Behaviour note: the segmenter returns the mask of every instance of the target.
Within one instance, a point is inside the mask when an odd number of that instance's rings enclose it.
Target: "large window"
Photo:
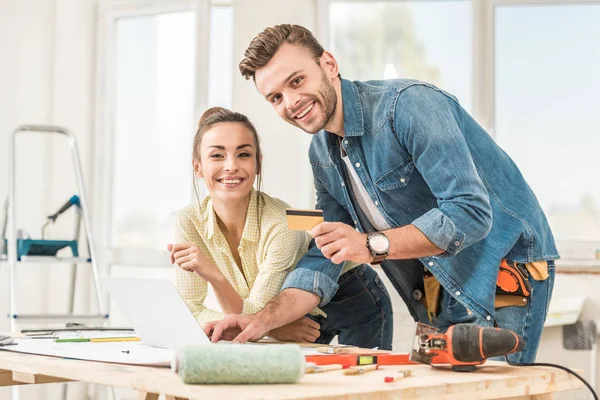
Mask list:
[[[495,138],[515,161],[534,190],[549,220],[563,258],[593,258],[600,242],[600,185],[596,184],[600,170],[600,113],[600,4],[561,5],[529,5],[507,6],[499,5],[495,7]]]
[[[327,11],[329,15],[328,46],[340,64],[340,71],[343,77],[352,80],[373,80],[395,78],[410,78],[430,82],[454,94],[466,109],[470,111],[472,102],[471,85],[472,46],[471,41],[472,30],[471,25],[472,18],[470,1],[465,0],[448,1],[344,2],[330,2]]]
[[[98,171],[96,177],[99,189],[96,198],[104,199],[96,208],[99,216],[95,220],[101,231],[99,243],[106,265],[163,265],[167,263],[166,244],[172,242],[177,211],[197,198],[193,193],[191,160],[193,139],[199,115],[206,106],[231,106],[232,76],[233,18],[232,7],[221,3],[215,6],[193,0],[138,0],[130,2],[110,1],[100,13],[100,27],[106,29],[99,34],[101,52],[100,63],[101,91],[99,104]],[[206,5],[206,12],[196,9],[196,5]]]
[[[114,145],[112,179],[111,245],[115,247],[126,248],[158,248],[167,243],[172,234],[169,229],[172,224],[175,211],[189,201],[191,176],[189,158],[194,126],[195,15],[194,11],[179,12],[121,19],[117,21],[116,40],[117,49]]]
[[[321,36],[339,62],[342,76],[349,79],[372,80],[399,77],[428,81],[457,96],[463,107],[473,114],[514,160],[535,192],[549,220],[564,263],[600,257],[600,186],[595,184],[600,167],[600,158],[596,154],[600,144],[600,115],[597,111],[600,97],[600,0],[576,2],[553,0],[400,0],[393,1],[320,0],[321,12],[326,14],[321,23]]]

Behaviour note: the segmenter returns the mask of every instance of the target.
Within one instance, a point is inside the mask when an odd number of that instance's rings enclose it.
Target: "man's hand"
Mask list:
[[[208,322],[203,328],[206,333],[214,344],[220,340],[231,340],[235,343],[244,343],[248,341],[254,341],[259,340],[265,336],[267,330],[263,321],[255,315],[247,315],[231,314],[221,321],[216,321]]]
[[[280,341],[286,341],[299,343],[306,342],[313,343],[320,335],[320,326],[318,323],[307,317],[303,317],[291,323],[270,331],[269,336]]]
[[[214,282],[222,277],[221,273],[200,250],[197,246],[192,243],[179,243],[175,244],[168,244],[167,249],[170,253],[170,262],[177,265],[182,269],[189,272],[195,272],[208,282]]]
[[[323,222],[312,229],[310,233],[315,239],[316,244],[326,258],[330,259],[335,264],[339,264],[345,261],[352,261],[360,264],[369,263],[373,260],[373,256],[366,246],[366,234],[360,233],[350,226],[346,224],[337,222]]]

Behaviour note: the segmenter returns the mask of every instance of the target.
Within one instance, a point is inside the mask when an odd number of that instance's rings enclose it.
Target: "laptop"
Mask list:
[[[100,276],[100,283],[108,292],[129,323],[145,345],[177,350],[187,345],[208,344],[210,341],[184,301],[180,296],[172,282],[164,280],[141,278],[132,278],[108,276]]]

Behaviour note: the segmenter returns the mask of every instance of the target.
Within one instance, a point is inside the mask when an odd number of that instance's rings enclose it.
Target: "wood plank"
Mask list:
[[[170,396],[169,395],[165,396],[166,398],[166,400],[188,400],[190,399],[186,399],[181,397]]]
[[[547,393],[545,394],[540,394],[536,395],[526,396],[513,397],[504,399],[505,400],[553,400],[554,398],[553,394],[551,393]]]
[[[159,394],[154,393],[140,392],[142,391],[138,392],[138,400],[158,400],[159,396]]]
[[[51,383],[68,382],[72,382],[72,380],[58,377],[51,376],[40,374],[35,374],[24,372],[12,371],[12,381],[30,384],[42,384]]]
[[[384,400],[397,398],[427,400],[461,400],[475,398],[479,400],[507,398],[578,389],[584,387],[581,382],[564,371],[545,367],[512,367],[503,363],[489,361],[474,373],[455,373],[446,367],[434,368],[424,365],[411,365],[412,376],[394,383],[384,383],[383,378],[407,366],[386,366],[379,370],[356,376],[344,376],[341,371],[305,375],[299,384],[262,385],[186,385],[168,368],[158,368],[84,361],[0,351],[0,369],[45,375],[78,381],[132,389],[149,394],[159,393],[178,398],[199,400],[220,398],[271,399],[304,399],[352,400],[372,397]]]
[[[5,386],[11,386],[24,384],[21,382],[17,382],[13,380],[12,375],[12,371],[8,370],[0,370],[0,387]]]

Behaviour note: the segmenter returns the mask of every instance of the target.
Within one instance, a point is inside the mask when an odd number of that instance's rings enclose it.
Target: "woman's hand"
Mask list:
[[[271,330],[268,335],[269,336],[280,341],[285,341],[301,343],[302,342],[314,342],[320,335],[320,326],[318,323],[307,317],[303,317],[291,323],[275,329]]]
[[[170,253],[170,260],[171,264],[175,264],[185,271],[191,272],[195,272],[208,282],[212,283],[222,278],[223,276],[217,267],[213,265],[210,261],[200,250],[197,246],[192,243],[178,243],[174,244],[168,244],[167,248]]]

